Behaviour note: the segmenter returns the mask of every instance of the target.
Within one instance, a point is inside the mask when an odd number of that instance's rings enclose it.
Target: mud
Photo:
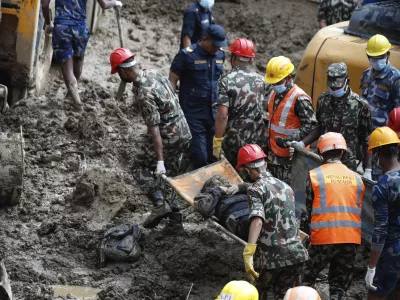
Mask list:
[[[19,126],[23,128],[25,143],[25,165],[24,192],[18,205],[0,209],[0,257],[4,257],[16,299],[48,300],[53,298],[52,285],[84,286],[102,289],[97,298],[104,300],[131,299],[178,300],[185,299],[193,283],[190,299],[213,299],[224,285],[231,280],[246,279],[242,259],[242,247],[208,227],[192,209],[182,204],[185,228],[185,234],[169,235],[163,232],[164,221],[155,230],[144,230],[146,239],[143,258],[132,264],[109,264],[100,270],[97,266],[97,247],[104,231],[114,225],[127,222],[140,223],[149,215],[150,201],[133,180],[131,174],[132,163],[145,139],[146,130],[130,91],[125,94],[123,101],[117,103],[113,98],[119,86],[119,78],[110,74],[109,55],[119,44],[117,26],[113,10],[109,10],[101,17],[98,31],[90,40],[80,85],[80,93],[86,111],[81,114],[73,113],[71,100],[65,98],[66,92],[59,69],[54,66],[44,95],[20,101],[0,119],[0,129],[19,133]],[[316,5],[305,0],[250,0],[226,2],[217,1],[214,12],[215,21],[226,27],[230,43],[236,37],[249,37],[255,41],[257,49],[256,65],[262,73],[269,58],[276,55],[288,55],[297,64],[306,45],[317,29]],[[126,2],[122,22],[128,47],[135,51],[142,67],[156,69],[167,76],[171,61],[178,49],[183,10],[191,2],[180,0],[143,0]],[[364,291],[362,277],[364,269],[364,256],[357,259],[360,270],[351,291],[351,299],[362,299]],[[326,300],[326,284],[322,283],[318,287]],[[56,299],[75,299],[70,295],[57,297]],[[230,70],[228,54],[225,66]]]

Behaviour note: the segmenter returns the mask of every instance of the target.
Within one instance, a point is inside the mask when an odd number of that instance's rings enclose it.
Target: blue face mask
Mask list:
[[[328,86],[329,92],[332,96],[336,98],[340,98],[340,97],[344,96],[345,93],[347,89],[347,82],[343,87],[337,90],[333,90],[329,87]]]
[[[286,89],[286,84],[285,83],[278,85],[274,85],[273,87],[276,93],[279,94],[283,93]]]
[[[214,0],[200,0],[199,2],[200,6],[201,6],[206,9],[211,9],[211,8],[214,4]]]
[[[385,58],[380,59],[376,59],[370,58],[370,64],[372,68],[376,71],[381,71],[386,67],[387,63],[387,59]]]

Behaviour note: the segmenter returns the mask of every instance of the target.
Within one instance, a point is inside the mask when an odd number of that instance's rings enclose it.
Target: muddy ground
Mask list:
[[[227,282],[234,279],[246,279],[241,256],[242,248],[226,237],[222,237],[203,223],[200,217],[189,208],[183,206],[185,234],[165,236],[162,231],[164,223],[154,230],[145,230],[146,238],[144,254],[138,262],[131,264],[108,264],[103,270],[97,267],[97,247],[105,228],[125,222],[141,223],[149,213],[150,201],[133,180],[131,174],[131,165],[143,142],[145,128],[129,90],[121,102],[117,103],[113,98],[118,87],[119,78],[110,75],[109,55],[119,44],[117,27],[113,11],[108,11],[101,18],[98,31],[90,40],[80,85],[81,97],[85,105],[85,113],[79,114],[73,111],[57,66],[53,67],[45,95],[24,100],[0,119],[0,129],[18,132],[20,124],[24,132],[26,156],[24,193],[19,205],[0,210],[0,256],[5,257],[5,263],[11,278],[15,299],[52,299],[52,285],[69,285],[88,286],[103,289],[98,298],[104,300],[129,299],[176,300],[185,299],[193,283],[190,299],[213,299]],[[297,65],[308,42],[317,30],[316,4],[305,0],[242,0],[242,5],[217,0],[214,11],[215,20],[227,29],[229,43],[236,37],[247,37],[255,40],[257,53],[256,67],[263,73],[268,59],[277,55],[288,55]],[[191,2],[180,0],[139,0],[126,3],[123,12],[123,25],[127,46],[137,53],[138,60],[143,67],[156,69],[167,75],[171,61],[178,50],[180,30],[184,8]],[[350,299],[362,299],[365,295],[363,280],[364,259],[359,255],[357,279],[350,290]],[[324,299],[327,299],[326,284],[322,283],[317,286]]]

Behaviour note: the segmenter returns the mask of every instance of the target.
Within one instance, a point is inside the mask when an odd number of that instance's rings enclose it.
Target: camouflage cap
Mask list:
[[[347,67],[345,63],[341,62],[339,63],[334,63],[330,65],[326,73],[328,77],[327,84],[330,87],[342,87],[344,81],[347,77]]]

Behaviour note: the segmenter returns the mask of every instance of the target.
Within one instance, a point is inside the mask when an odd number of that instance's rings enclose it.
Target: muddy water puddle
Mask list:
[[[89,287],[78,286],[66,285],[55,285],[53,286],[52,286],[54,294],[52,295],[55,297],[62,296],[66,296],[69,294],[73,295],[78,298],[76,299],[83,300],[94,300],[98,299],[97,295],[101,290],[102,289],[98,289]]]

